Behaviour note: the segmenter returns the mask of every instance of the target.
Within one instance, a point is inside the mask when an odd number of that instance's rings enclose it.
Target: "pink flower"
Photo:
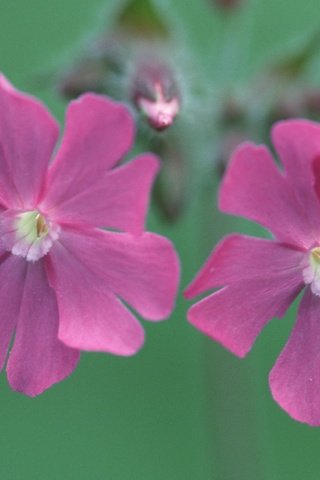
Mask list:
[[[129,303],[142,317],[156,321],[168,316],[173,308],[179,273],[178,260],[171,243],[161,236],[143,232],[151,184],[158,169],[158,162],[154,156],[145,154],[117,168],[112,168],[128,151],[132,144],[134,129],[133,121],[125,107],[97,95],[88,94],[71,103],[67,113],[64,136],[51,164],[50,159],[57,144],[58,128],[55,121],[41,103],[16,91],[2,75],[0,82],[0,308],[1,315],[0,362],[2,368],[5,361],[12,336],[15,332],[14,342],[7,364],[7,377],[12,388],[31,396],[37,395],[72,372],[79,359],[79,350],[103,351],[119,355],[133,355],[143,344],[144,332],[139,322],[123,302]]]
[[[235,151],[229,168],[222,183],[219,199],[220,208],[224,212],[242,216],[259,223],[273,233],[275,240],[259,239],[236,234],[222,240],[186,291],[186,296],[190,298],[216,287],[223,287],[194,305],[188,312],[188,320],[200,330],[220,343],[240,357],[244,357],[251,348],[257,336],[272,317],[283,317],[292,302],[303,288],[304,292],[299,308],[297,322],[287,343],[270,374],[270,387],[274,398],[294,419],[314,425],[320,425],[320,126],[311,122],[300,120],[279,122],[273,129],[272,140],[286,171],[277,167],[266,147],[244,144]]]

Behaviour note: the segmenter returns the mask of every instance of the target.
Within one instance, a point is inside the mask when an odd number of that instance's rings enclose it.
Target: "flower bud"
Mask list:
[[[172,125],[180,109],[180,96],[177,84],[171,68],[166,64],[162,62],[157,62],[150,58],[144,62],[137,62],[136,70],[132,78],[131,99],[136,107],[145,117],[150,126],[156,130],[160,131],[165,129]]]
[[[121,74],[125,60],[124,42],[122,37],[114,33],[110,33],[102,36],[89,45],[84,56],[74,63],[67,71],[63,72],[58,80],[57,85],[58,92],[66,98],[71,99],[76,97],[88,91],[92,91],[98,93],[102,93],[113,96],[115,78]]]
[[[154,191],[154,196],[160,215],[168,222],[173,223],[179,219],[184,210],[187,198],[188,184],[188,176],[186,160],[186,152],[178,136],[154,137],[154,141],[150,144],[151,148],[162,160],[162,166],[156,181]]]
[[[220,179],[223,176],[227,167],[232,154],[239,145],[247,141],[250,135],[248,131],[244,129],[239,130],[233,130],[229,131],[223,135],[216,156],[215,161],[216,171]]]
[[[319,115],[320,113],[320,90],[315,88],[316,89],[310,89],[305,92],[303,92],[303,96],[302,98],[303,104],[307,112],[307,114],[312,115]]]

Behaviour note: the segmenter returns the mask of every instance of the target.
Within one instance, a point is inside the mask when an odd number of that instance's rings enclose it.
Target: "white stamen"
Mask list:
[[[308,262],[303,270],[303,274],[304,282],[308,285],[310,285],[311,290],[315,295],[320,296],[320,247],[314,247],[309,253]]]
[[[28,261],[34,262],[38,260],[48,253],[54,242],[59,236],[60,227],[54,224],[37,211],[20,212],[8,212],[0,220],[0,232],[1,240],[5,247],[15,255],[23,257]]]

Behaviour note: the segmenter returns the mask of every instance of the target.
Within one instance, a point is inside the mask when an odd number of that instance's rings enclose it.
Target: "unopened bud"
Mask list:
[[[268,125],[271,125],[277,121],[292,118],[302,117],[304,113],[301,98],[296,94],[295,96],[284,98],[286,97],[280,98],[276,98],[273,106],[270,110],[267,119]]]
[[[180,97],[176,81],[170,67],[163,63],[156,63],[152,60],[149,62],[139,62],[137,66],[136,72],[133,77],[131,92],[131,96],[134,103],[137,108],[145,117],[150,126],[156,130],[161,131],[171,126],[180,110]]]
[[[156,181],[154,192],[154,197],[161,216],[168,222],[174,222],[179,219],[184,210],[187,198],[187,192],[188,184],[186,158],[186,153],[178,136],[162,137],[157,136],[151,144],[151,150],[155,152],[162,159],[162,167]]]
[[[123,69],[124,58],[124,53],[123,40],[121,36],[114,34],[102,36],[88,46],[84,56],[74,63],[67,71],[63,72],[57,82],[57,88],[59,93],[68,99],[76,97],[83,93],[90,91],[107,94],[113,96],[113,86],[115,77],[120,75]]]
[[[237,98],[230,97],[226,99],[226,100],[222,106],[219,117],[221,124],[225,127],[230,127],[230,126],[243,123],[246,113],[245,108]]]
[[[59,80],[57,85],[59,93],[66,98],[74,98],[87,91],[103,92],[105,73],[104,65],[100,62],[89,59],[84,59],[73,65],[71,69],[64,73]]]
[[[243,129],[238,131],[230,131],[223,136],[215,159],[215,163],[219,177],[222,177],[227,167],[232,154],[237,147],[242,143],[246,142],[250,136],[249,132]]]
[[[320,113],[320,90],[318,89],[311,89],[303,93],[302,101],[307,113],[308,114],[315,115],[319,115]]]

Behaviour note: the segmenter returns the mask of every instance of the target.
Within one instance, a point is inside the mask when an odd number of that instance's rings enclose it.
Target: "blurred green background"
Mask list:
[[[271,322],[257,342],[248,358],[241,361],[201,335],[186,322],[187,302],[180,296],[175,313],[170,320],[155,325],[144,322],[147,332],[146,346],[135,358],[121,358],[100,354],[85,354],[73,376],[33,400],[9,390],[4,374],[0,382],[1,427],[0,448],[0,478],[4,480],[186,480],[318,480],[320,476],[320,430],[295,422],[272,401],[268,386],[267,375],[283,345],[294,320],[295,306],[284,320]],[[241,89],[273,59],[289,56],[303,47],[320,27],[319,0],[243,0],[243,5],[232,16],[213,7],[209,0],[159,0],[158,3],[178,37],[188,65],[183,75],[192,77],[204,89],[213,105],[220,100],[221,91]],[[107,27],[121,2],[116,0],[0,0],[0,68],[18,88],[34,93],[46,102],[62,124],[65,106],[51,87],[45,86],[36,79],[44,73],[50,78],[56,71],[67,66],[96,32]],[[217,240],[234,229],[256,234],[258,229],[245,222],[224,217],[216,211],[214,175],[205,186],[199,181],[193,185],[187,210],[180,220],[169,226],[160,220],[156,208],[151,211],[148,228],[172,239],[180,254],[183,270],[182,287],[190,281]],[[210,153],[203,145],[203,132],[209,133],[213,143],[219,133],[214,121],[200,125],[193,138],[183,138],[195,163],[195,170],[201,171],[201,162],[208,164]],[[320,79],[320,60],[316,55],[305,72],[303,81],[315,86]],[[206,107],[194,92],[191,102],[197,112]]]

